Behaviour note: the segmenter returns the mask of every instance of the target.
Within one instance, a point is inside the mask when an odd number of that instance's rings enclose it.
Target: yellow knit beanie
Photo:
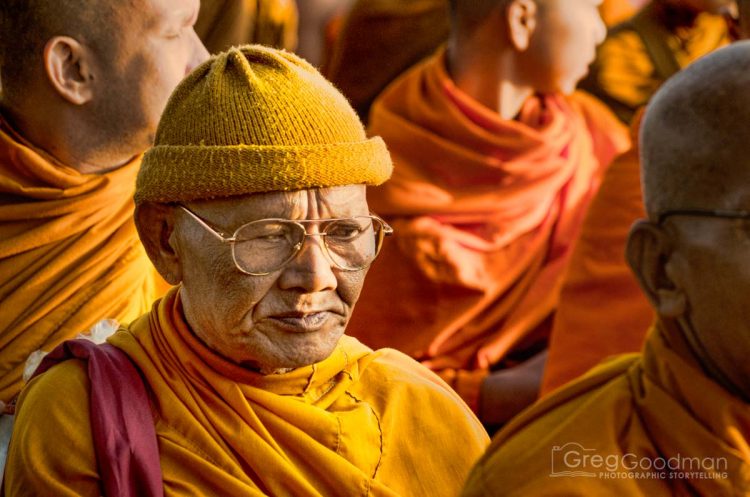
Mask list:
[[[229,50],[212,58],[194,70],[174,91],[161,118],[153,147],[145,154],[137,180],[135,203],[152,201],[164,203],[216,198],[264,192],[357,184],[379,185],[391,176],[392,163],[384,142],[378,137],[368,139],[359,118],[341,93],[309,64],[291,53],[257,45],[250,45]]]

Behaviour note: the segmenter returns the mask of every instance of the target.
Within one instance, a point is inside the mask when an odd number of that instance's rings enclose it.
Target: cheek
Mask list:
[[[365,279],[368,269],[360,271],[352,272],[342,272],[337,276],[338,284],[337,292],[342,301],[350,308],[355,304],[358,299],[364,284]]]

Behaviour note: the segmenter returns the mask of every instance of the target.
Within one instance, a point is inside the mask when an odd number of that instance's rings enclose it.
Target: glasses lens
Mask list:
[[[261,220],[244,225],[235,234],[237,240],[233,247],[233,254],[236,264],[244,271],[257,274],[262,274],[274,271],[282,266],[295,255],[298,247],[304,237],[304,228],[294,223],[275,220]]]
[[[334,263],[343,269],[354,270],[362,269],[370,265],[376,257],[381,239],[382,225],[379,220],[363,216],[349,219],[333,221],[325,227],[325,241],[328,252]]]

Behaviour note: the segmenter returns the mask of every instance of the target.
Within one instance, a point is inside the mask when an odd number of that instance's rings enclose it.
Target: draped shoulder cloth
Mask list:
[[[331,356],[323,361],[282,374],[264,376],[223,359],[205,346],[192,334],[183,318],[178,288],[173,290],[146,315],[110,338],[110,343],[124,351],[139,368],[150,391],[166,496],[207,495],[351,497],[355,496],[410,497],[455,496],[489,441],[483,427],[459,397],[433,373],[394,350],[373,351],[351,338],[344,336]],[[21,396],[6,476],[6,495],[99,496],[98,474],[90,428],[86,422],[69,422],[63,413],[72,404],[86,406],[89,387],[81,365],[73,360],[50,369],[31,382]],[[34,461],[33,467],[15,465],[19,461]]]
[[[127,322],[145,312],[156,297],[155,282],[156,274],[138,238],[133,219],[133,195],[139,159],[111,172],[100,175],[85,175],[61,164],[24,141],[0,117],[0,401],[7,402],[17,395],[21,387],[23,366],[29,354],[39,349],[48,350],[86,330],[105,317]]]
[[[501,360],[511,364],[543,349],[550,318],[556,306],[560,280],[588,204],[609,161],[629,146],[627,131],[604,106],[586,94],[534,96],[527,101],[516,120],[504,120],[460,91],[446,74],[443,50],[393,83],[374,104],[369,132],[383,137],[392,154],[395,169],[390,181],[367,192],[371,208],[389,221],[395,230],[394,243],[386,244],[367,279],[348,332],[371,347],[394,347],[427,364],[442,376],[475,408],[481,380],[491,368],[502,367]]]

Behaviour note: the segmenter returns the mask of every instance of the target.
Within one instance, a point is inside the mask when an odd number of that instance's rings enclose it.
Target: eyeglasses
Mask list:
[[[324,251],[331,262],[337,267],[346,271],[357,271],[367,268],[377,256],[382,246],[384,237],[392,234],[393,230],[384,220],[374,215],[345,218],[305,220],[294,220],[273,218],[253,221],[239,227],[230,238],[183,205],[176,204],[220,241],[231,245],[232,255],[236,267],[243,273],[258,276],[266,275],[282,268],[292,260],[302,248],[305,238],[309,236],[320,236],[323,240]],[[321,231],[315,233],[307,233],[305,224],[318,223]]]
[[[741,219],[750,220],[750,211],[713,210],[701,209],[686,209],[682,210],[668,210],[659,214],[657,218],[657,224],[663,224],[666,218],[673,216],[686,216],[709,217],[731,219]]]

